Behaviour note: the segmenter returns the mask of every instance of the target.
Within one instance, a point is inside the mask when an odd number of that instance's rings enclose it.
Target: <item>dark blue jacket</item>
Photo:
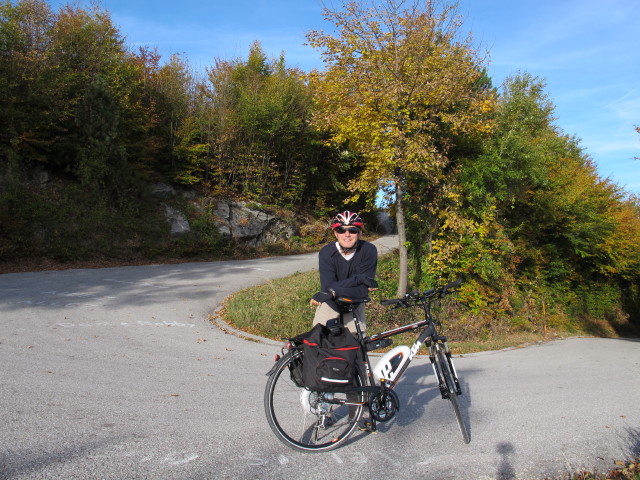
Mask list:
[[[375,245],[360,239],[355,254],[350,260],[346,260],[339,252],[334,241],[324,246],[319,253],[319,267],[321,290],[327,292],[331,289],[335,291],[337,296],[345,296],[355,298],[363,298],[368,296],[368,287],[361,282],[366,277],[375,278],[377,263],[377,250]]]

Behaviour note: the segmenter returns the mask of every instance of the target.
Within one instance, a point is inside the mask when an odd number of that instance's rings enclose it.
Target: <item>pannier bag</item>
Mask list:
[[[357,340],[348,329],[342,328],[340,333],[336,335],[332,334],[324,325],[317,324],[310,331],[296,337],[297,341],[303,344],[304,355],[303,360],[302,377],[305,387],[312,391],[335,392],[345,392],[350,390],[354,383],[359,345]]]
[[[304,387],[303,371],[303,367],[302,358],[299,356],[287,365],[290,371],[290,376],[292,381],[299,387]]]

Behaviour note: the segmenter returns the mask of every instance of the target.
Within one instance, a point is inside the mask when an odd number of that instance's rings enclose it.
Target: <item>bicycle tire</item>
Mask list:
[[[304,358],[302,350],[291,350],[279,360],[268,380],[265,389],[264,404],[267,421],[278,439],[291,448],[307,452],[320,452],[334,449],[346,441],[356,428],[364,410],[364,392],[342,393],[313,392],[297,385],[290,374],[289,365]],[[333,397],[334,401],[347,400],[347,394],[351,402],[359,402],[359,405],[352,406],[324,401]],[[357,385],[362,385],[362,379],[359,374],[356,379]]]
[[[454,411],[458,425],[464,441],[466,444],[470,443],[470,435],[460,409],[458,398],[458,389],[448,360],[439,345],[435,344],[435,358],[437,366],[442,375],[442,379],[445,383],[444,386],[446,389],[446,396],[450,403]]]

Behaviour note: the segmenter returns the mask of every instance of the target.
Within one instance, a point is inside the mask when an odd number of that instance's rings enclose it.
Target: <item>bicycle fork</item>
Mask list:
[[[453,378],[456,390],[456,395],[461,395],[462,393],[457,372],[454,365],[451,352],[447,343],[444,343],[445,349],[445,355],[451,371]]]
[[[440,362],[436,361],[436,351],[440,352],[440,344],[435,343],[428,344],[429,352],[429,357],[443,399],[449,399],[450,394],[448,382],[445,377],[444,366],[440,366]],[[459,381],[448,344],[446,340],[442,342],[444,357],[451,375],[454,385],[456,395],[461,395],[462,393]]]

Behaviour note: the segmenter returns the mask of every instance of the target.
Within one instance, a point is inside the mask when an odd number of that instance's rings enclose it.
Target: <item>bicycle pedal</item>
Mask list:
[[[378,433],[377,427],[371,422],[367,421],[366,421],[359,425],[358,428],[359,430],[364,432],[371,433]]]

